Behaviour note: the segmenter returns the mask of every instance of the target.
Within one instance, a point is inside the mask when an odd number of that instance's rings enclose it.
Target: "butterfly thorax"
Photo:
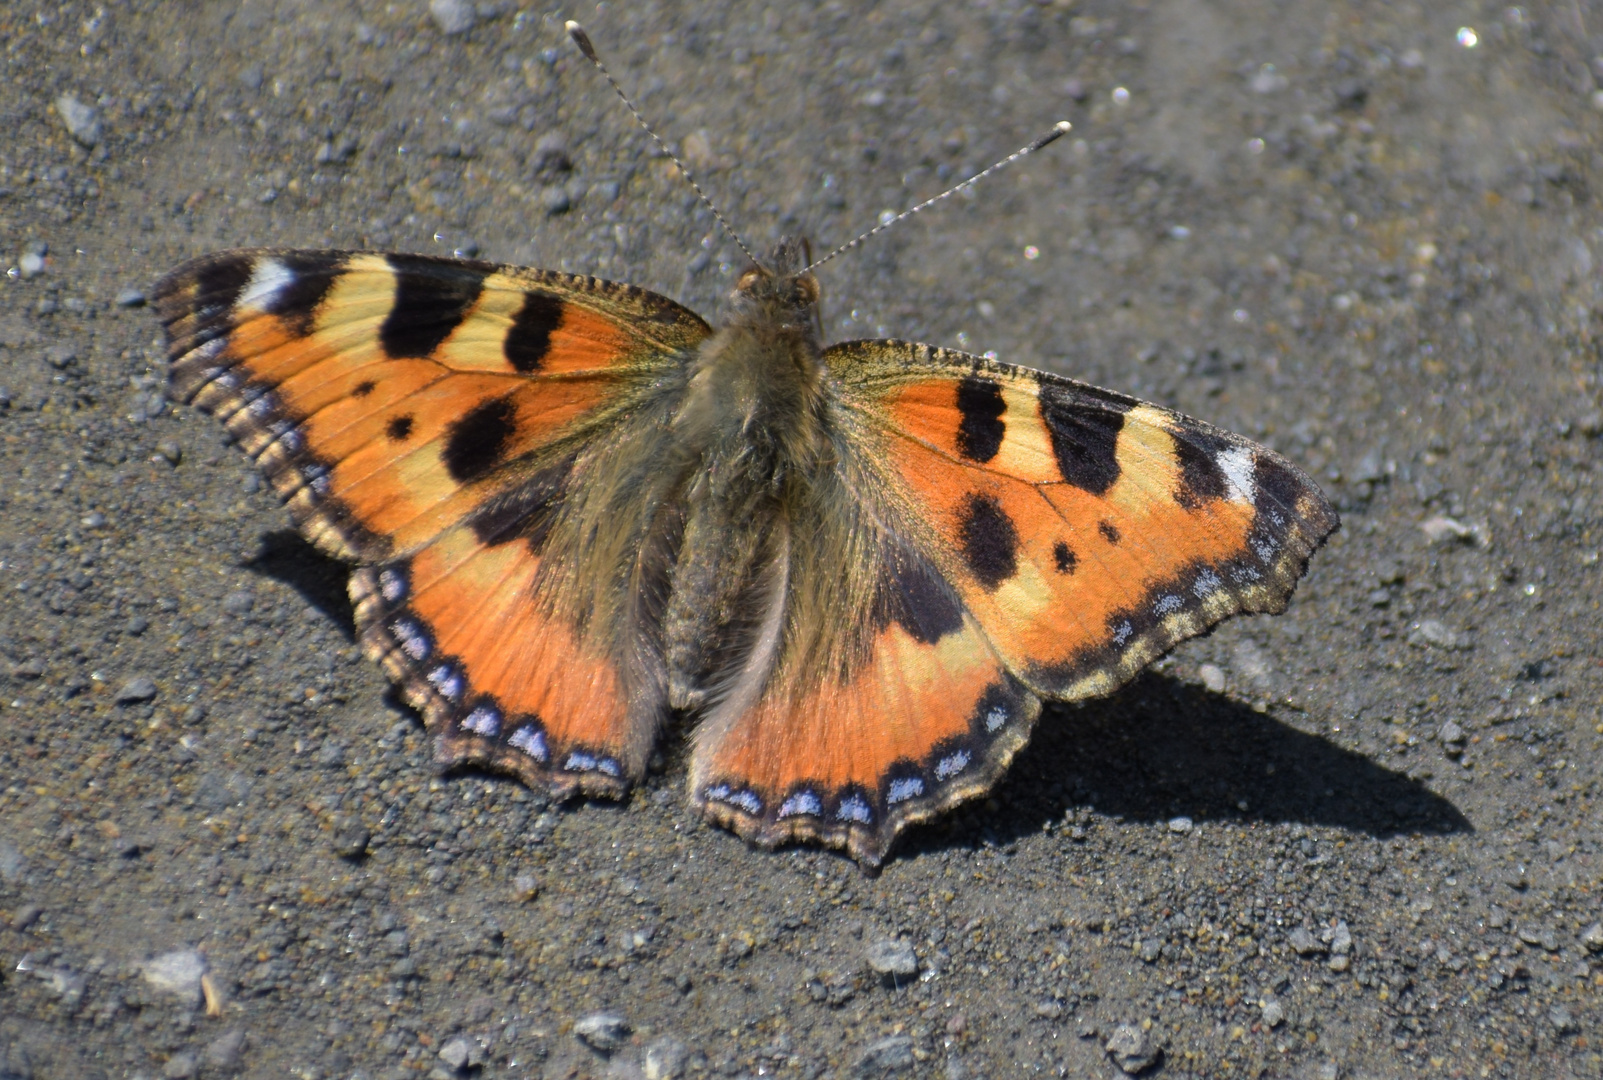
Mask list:
[[[672,422],[678,453],[695,460],[684,502],[688,511],[664,627],[672,702],[678,708],[696,708],[735,680],[764,645],[771,616],[783,606],[790,523],[796,503],[806,500],[834,459],[828,427],[829,392],[815,312],[820,289],[812,275],[793,271],[776,273],[754,266],[738,280],[724,325],[698,349],[683,401]],[[795,258],[784,245],[774,255],[780,266]]]

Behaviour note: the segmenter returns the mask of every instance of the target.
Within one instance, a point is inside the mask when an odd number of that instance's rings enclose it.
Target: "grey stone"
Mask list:
[[[1443,745],[1445,752],[1452,756],[1462,752],[1466,734],[1460,725],[1452,721],[1446,721],[1438,731],[1438,739]]]
[[[430,0],[429,11],[437,25],[445,35],[454,35],[464,33],[473,27],[477,19],[477,14],[473,3],[468,0]]]
[[[211,1041],[205,1048],[202,1054],[202,1063],[208,1070],[221,1074],[228,1074],[237,1069],[240,1063],[246,1040],[246,1032],[241,1028],[234,1028],[224,1032]]]
[[[577,1020],[573,1030],[579,1039],[597,1051],[608,1054],[615,1052],[626,1044],[632,1028],[625,1019],[615,1014],[596,1012],[584,1016]]]
[[[1271,998],[1263,1002],[1261,1008],[1262,1019],[1265,1025],[1272,1029],[1285,1022],[1285,1009],[1277,1000]]]
[[[1194,825],[1193,819],[1187,816],[1177,816],[1169,820],[1167,824],[1169,831],[1178,834],[1188,834],[1193,831]]]
[[[84,147],[93,147],[101,140],[102,131],[98,113],[92,106],[84,104],[76,96],[69,93],[60,95],[55,102],[55,108],[71,136]]]
[[[918,970],[917,957],[910,942],[899,938],[876,941],[867,948],[865,956],[870,968],[885,979],[904,980],[916,977]]]
[[[143,703],[157,697],[158,689],[156,685],[150,678],[143,676],[136,676],[129,679],[119,688],[114,696],[114,701],[119,704]]]
[[[56,344],[47,347],[44,353],[46,361],[54,368],[58,370],[63,370],[74,365],[78,359],[78,354],[75,348],[69,344]]]
[[[366,854],[371,840],[371,832],[358,821],[346,821],[336,825],[333,840],[334,849],[341,858],[356,859]]]
[[[860,1075],[870,1076],[893,1071],[898,1071],[912,1068],[915,1062],[912,1039],[905,1035],[895,1035],[877,1040],[866,1047],[857,1062],[857,1070]]]
[[[1034,1011],[1037,1016],[1050,1020],[1056,1020],[1061,1018],[1065,1011],[1063,1004],[1053,998],[1044,998],[1034,1006]]]
[[[1345,956],[1351,953],[1353,946],[1353,940],[1347,923],[1341,919],[1329,933],[1329,946],[1331,953],[1340,956]]]
[[[251,592],[244,590],[236,590],[228,593],[222,600],[222,607],[224,611],[231,615],[242,617],[249,615],[254,605],[254,597]]]
[[[541,203],[542,207],[548,215],[558,215],[564,213],[570,209],[572,202],[567,189],[560,185],[550,185],[543,190],[541,196]]]
[[[180,1052],[169,1058],[163,1069],[163,1076],[168,1080],[189,1080],[197,1075],[198,1069],[198,1062],[195,1055],[189,1052]]]
[[[1141,943],[1139,954],[1143,962],[1154,963],[1161,955],[1163,942],[1156,938],[1149,938]]]
[[[1565,1006],[1555,1005],[1548,1011],[1548,1018],[1556,1034],[1561,1035],[1573,1034],[1579,1030],[1579,1026],[1574,1019],[1572,1014]]]
[[[1603,951],[1603,922],[1595,922],[1582,933],[1581,938],[1582,943],[1589,952],[1598,953]],[[3,853],[0,853],[0,859],[3,859]]]
[[[1296,927],[1288,937],[1288,942],[1294,951],[1306,957],[1327,951],[1325,945],[1310,931],[1304,927]]]
[[[528,902],[538,897],[540,890],[540,880],[532,874],[523,873],[515,876],[513,880],[513,894],[520,902]]]
[[[683,1075],[689,1052],[685,1044],[671,1036],[661,1036],[652,1041],[646,1048],[643,1059],[643,1074],[647,1080],[676,1080]]]
[[[18,269],[23,279],[30,279],[44,272],[46,265],[44,256],[36,252],[25,252],[18,258]]]
[[[126,287],[119,291],[114,298],[114,302],[118,307],[127,308],[134,308],[143,307],[147,302],[147,298],[143,291],[134,287]]]
[[[0,838],[0,882],[10,885],[19,883],[22,879],[25,866],[25,861],[19,849],[8,840]]]
[[[1157,1059],[1158,1053],[1147,1032],[1137,1025],[1121,1024],[1115,1030],[1104,1046],[1105,1051],[1120,1070],[1130,1075],[1138,1074],[1153,1064]]]
[[[1208,663],[1200,666],[1199,671],[1199,676],[1205,688],[1214,693],[1220,693],[1225,689],[1226,683],[1225,673],[1222,668],[1214,664]]]
[[[1463,650],[1469,648],[1470,643],[1467,636],[1451,629],[1437,619],[1424,619],[1413,624],[1408,635],[1408,643],[1418,647],[1430,647],[1445,650]]]
[[[457,1036],[443,1043],[437,1056],[453,1070],[458,1071],[477,1067],[483,1064],[484,1056],[476,1041],[461,1036]]]
[[[159,991],[172,994],[187,1002],[198,1002],[201,995],[201,977],[209,970],[204,956],[194,949],[182,949],[163,954],[142,964],[142,974],[146,984]]]
[[[37,904],[26,904],[16,910],[10,922],[10,926],[13,931],[21,932],[27,929],[35,923],[43,913],[43,907]]]

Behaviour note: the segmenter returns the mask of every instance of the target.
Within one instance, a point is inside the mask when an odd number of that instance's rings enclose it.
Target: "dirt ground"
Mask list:
[[[1548,1077],[1603,1077],[1603,844],[1599,334],[1603,297],[1603,8],[1595,3],[983,0],[968,4],[601,4],[563,11],[461,1],[10,2],[0,13],[0,1078],[816,1077]],[[1285,616],[1227,623],[1104,702],[1053,711],[993,797],[908,836],[880,875],[811,848],[764,853],[697,821],[684,802],[683,732],[629,803],[560,805],[496,777],[434,770],[420,725],[353,644],[343,568],[315,555],[214,420],[164,401],[160,335],[142,296],[163,271],[195,253],[242,244],[451,251],[626,280],[714,313],[741,260],[561,32],[576,16],[737,227],[763,247],[785,231],[831,246],[1070,119],[1075,131],[1046,151],[830,265],[823,274],[830,337],[899,336],[998,355],[1153,399],[1262,440],[1316,475],[1345,518]]]

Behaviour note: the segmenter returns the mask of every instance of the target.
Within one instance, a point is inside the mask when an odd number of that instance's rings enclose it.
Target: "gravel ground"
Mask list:
[[[738,5],[701,15],[666,0],[555,13],[461,0],[202,4],[15,0],[0,7],[0,597],[0,1078],[797,1076],[1534,1077],[1603,1077],[1599,577],[1599,312],[1603,310],[1603,11],[1599,5],[1215,0]],[[315,556],[215,422],[162,401],[161,348],[141,290],[185,256],[248,243],[462,252],[625,279],[712,311],[739,265],[724,237],[561,34],[574,13],[733,219],[759,244],[792,229],[830,245],[1070,118],[1074,134],[980,189],[830,265],[823,278],[831,337],[896,335],[997,354],[1152,398],[1265,440],[1319,476],[1346,519],[1284,617],[1237,621],[1182,649],[1112,700],[1052,712],[994,797],[911,835],[879,876],[813,849],[758,853],[686,812],[681,738],[628,805],[555,805],[509,781],[432,769],[419,724],[354,647],[342,567]]]

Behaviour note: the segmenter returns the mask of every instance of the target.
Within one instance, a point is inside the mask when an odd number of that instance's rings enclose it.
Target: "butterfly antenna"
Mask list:
[[[578,22],[568,19],[565,29],[586,58],[590,61],[607,81],[641,127],[654,141],[664,154],[669,157],[704,205],[709,209],[719,224],[753,265],[761,265],[755,256],[725,219],[700,186],[682,160],[672,152],[664,141],[652,128],[601,60],[586,32]]]
[[[892,217],[887,218],[874,227],[808,265],[801,272],[806,273],[863,243],[870,238],[958,192],[973,186],[983,179],[1022,158],[1047,146],[1071,130],[1072,125],[1067,120],[1058,122],[1050,132],[956,185]]]

